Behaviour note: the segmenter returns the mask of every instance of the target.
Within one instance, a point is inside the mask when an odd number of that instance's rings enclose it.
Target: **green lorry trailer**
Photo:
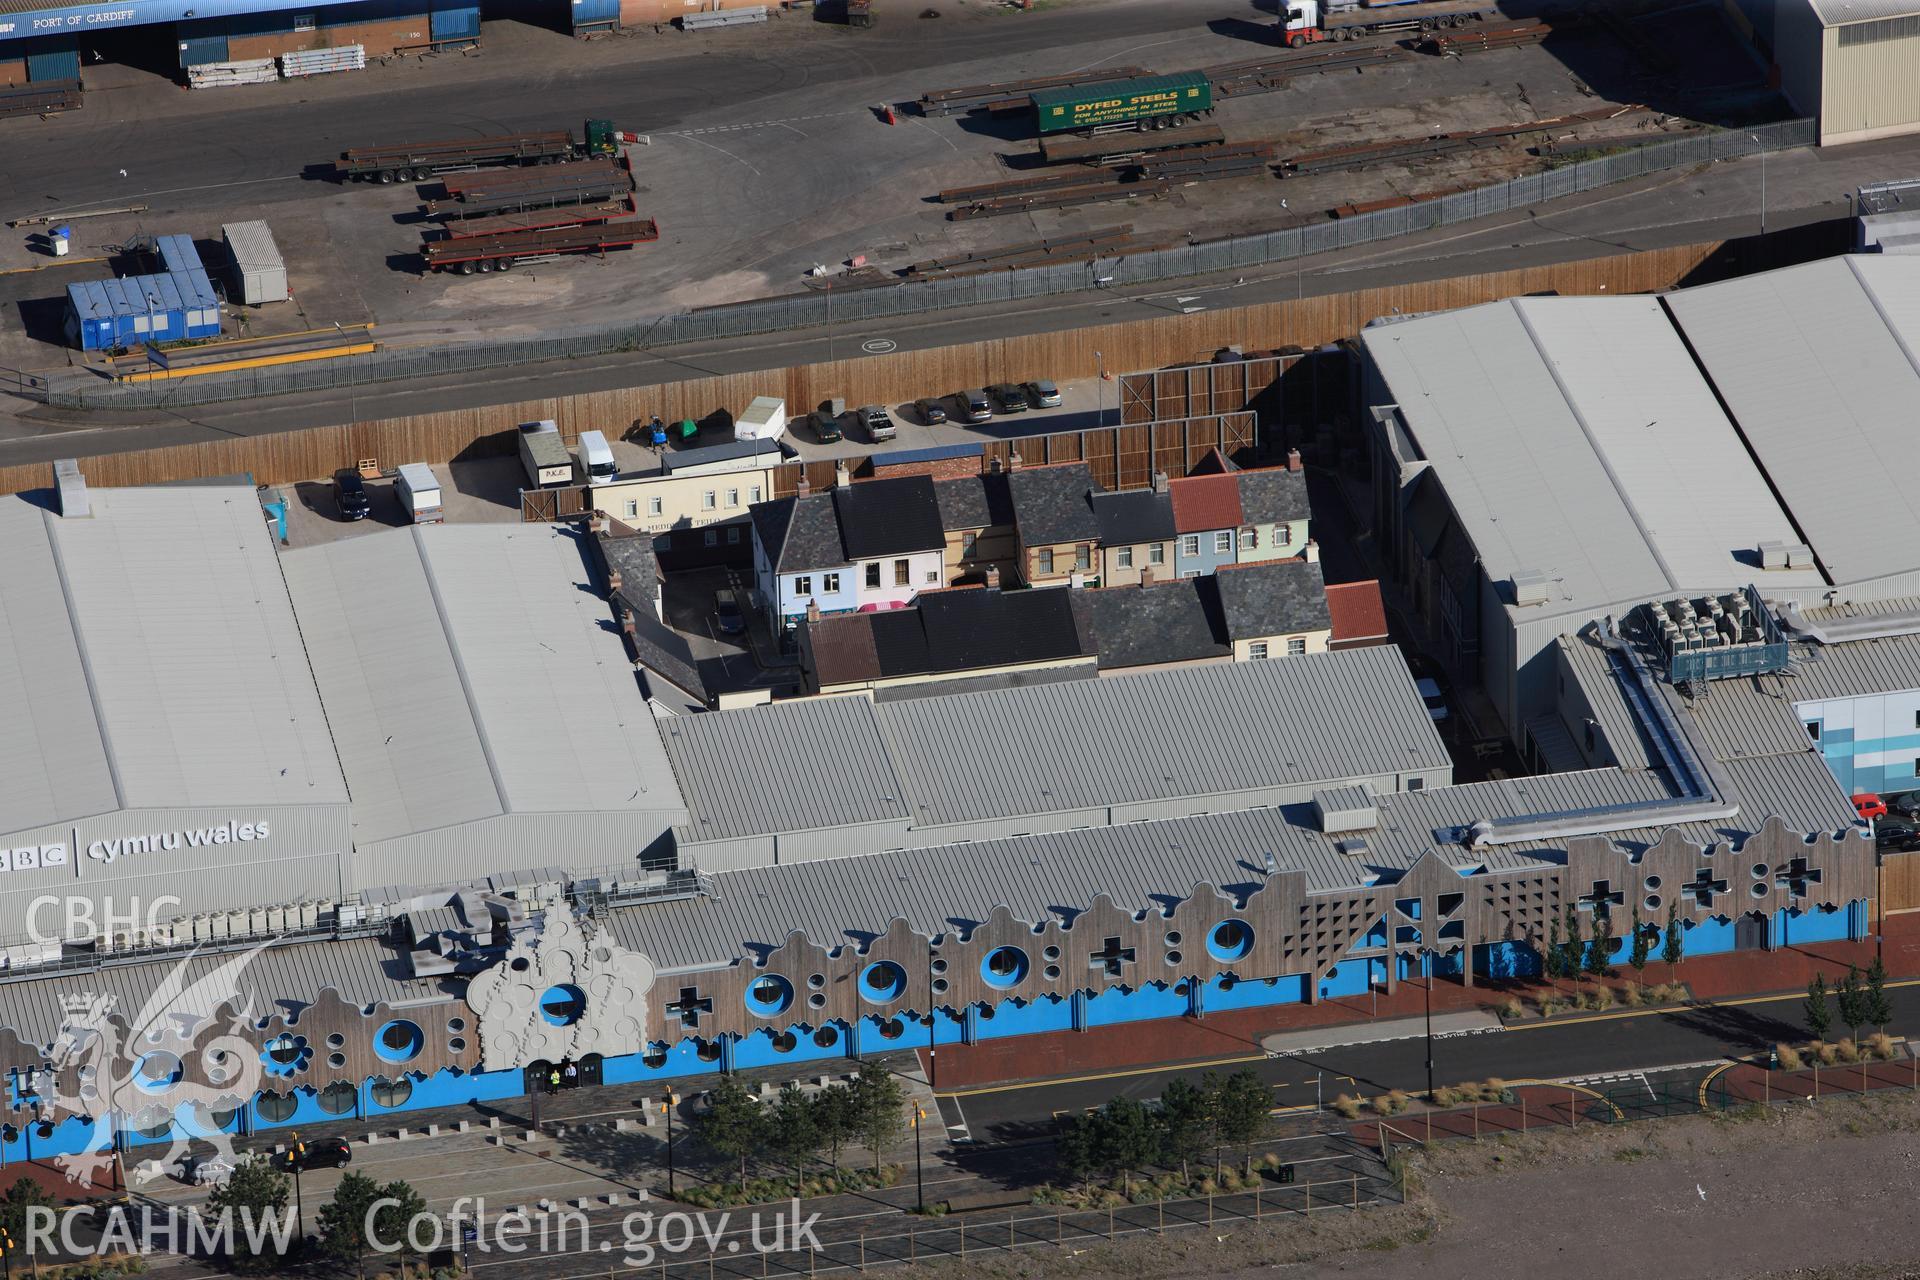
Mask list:
[[[1142,128],[1162,128],[1203,118],[1211,114],[1214,106],[1211,80],[1199,70],[1035,91],[1031,95],[1035,110],[1040,136],[1133,122]]]

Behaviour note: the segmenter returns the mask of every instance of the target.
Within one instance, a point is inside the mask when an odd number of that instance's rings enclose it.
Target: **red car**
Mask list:
[[[1859,819],[1870,820],[1886,816],[1889,812],[1887,804],[1879,795],[1872,793],[1862,793],[1852,795],[1851,799]]]

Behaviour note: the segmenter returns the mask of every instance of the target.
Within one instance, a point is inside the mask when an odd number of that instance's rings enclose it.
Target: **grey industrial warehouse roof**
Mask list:
[[[1623,297],[1514,299],[1366,329],[1361,339],[1492,578],[1501,582],[1524,570],[1542,572],[1555,582],[1556,598],[1539,611],[1556,616],[1674,592],[1735,586],[1755,578],[1755,550],[1762,541],[1800,541],[1656,299]],[[1801,570],[1767,573],[1771,586],[1820,585],[1819,574]]]
[[[920,827],[1220,794],[1224,807],[1241,791],[1445,768],[1450,763],[1397,649],[1376,647],[1269,662],[1182,669],[875,704],[852,698],[814,699],[669,719],[661,727],[692,816],[683,838],[696,841],[905,819]]]
[[[344,803],[348,797],[257,498],[250,486],[92,490],[90,517],[65,519],[19,494],[0,498],[0,829],[0,835],[128,809]]]
[[[1824,26],[1835,26],[1871,20],[1920,14],[1920,4],[1912,0],[1780,0],[1784,3],[1807,3]]]
[[[1533,842],[1472,851],[1436,838],[1435,831],[1464,828],[1481,819],[1666,799],[1674,793],[1658,771],[1599,769],[1377,796],[1378,825],[1362,832],[1327,835],[1316,829],[1311,805],[1294,805],[821,860],[718,873],[713,896],[621,908],[611,915],[616,937],[666,968],[690,968],[730,962],[752,946],[778,946],[797,928],[821,945],[864,941],[900,917],[921,933],[950,931],[984,920],[1001,904],[1026,921],[1078,912],[1104,892],[1122,909],[1137,910],[1179,901],[1198,883],[1252,887],[1264,878],[1269,854],[1278,869],[1304,871],[1309,892],[1336,892],[1394,878],[1432,848],[1461,870],[1509,871],[1564,861],[1564,842]],[[1700,843],[1742,839],[1774,815],[1799,831],[1840,830],[1852,812],[1816,756],[1741,763],[1735,780],[1752,805],[1728,823],[1678,826],[1683,836]],[[1619,832],[1609,838],[1628,848],[1653,843],[1659,830]]]
[[[1856,583],[1920,570],[1920,492],[1912,482],[1916,404],[1920,404],[1920,257],[1853,254],[1672,293],[1666,303],[1765,470],[1835,583]]]
[[[647,702],[603,602],[592,593],[577,534],[547,525],[453,524],[383,532],[287,553],[282,561],[352,794],[357,847],[512,815],[611,814],[636,841],[636,850],[686,815]]]

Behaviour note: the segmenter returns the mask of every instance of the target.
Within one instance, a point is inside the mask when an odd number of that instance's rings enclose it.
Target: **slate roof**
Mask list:
[[[842,616],[811,624],[816,675],[822,686],[860,679],[938,674],[1092,656],[1094,652],[1076,593],[1056,591],[1002,591],[992,588],[967,588],[923,593],[911,608]]]
[[[1237,475],[1231,474],[1215,474],[1174,479],[1169,484],[1177,532],[1186,533],[1237,528],[1246,522],[1243,516]]]
[[[1087,600],[1102,669],[1224,658],[1232,653],[1211,575],[1136,586],[1104,588],[1078,592]]]
[[[1120,492],[1095,494],[1091,503],[1100,531],[1100,542],[1104,547],[1171,541],[1177,533],[1170,494],[1163,490],[1139,489]]]
[[[615,594],[629,612],[632,627],[631,642],[637,662],[701,702],[711,695],[686,637],[660,620],[655,605],[659,576],[652,536],[641,534],[615,535],[601,532],[594,540],[606,568],[620,572],[621,586]]]
[[[1387,640],[1388,632],[1384,603],[1377,579],[1357,582],[1327,585],[1325,592],[1333,633],[1331,642],[1335,645]]]
[[[1019,537],[1029,546],[1074,542],[1096,542],[1101,530],[1090,505],[1090,495],[1101,491],[1084,462],[1050,466],[1017,468],[1006,476]]]
[[[1245,523],[1270,523],[1294,521],[1307,518],[1311,512],[1304,471],[1295,471],[1282,467],[1240,472],[1237,476],[1241,508]]]
[[[1234,639],[1332,629],[1320,564],[1302,560],[1283,560],[1236,566],[1221,566],[1214,578],[1228,637]]]
[[[979,530],[995,526],[1010,526],[1015,520],[1005,474],[985,474],[961,478],[936,481],[934,487],[943,527],[946,531]]]
[[[756,533],[775,572],[789,573],[846,565],[850,561],[843,547],[831,494],[813,494],[754,504],[750,511]]]
[[[806,648],[810,651],[815,674],[821,685],[828,686],[853,681],[875,679],[881,674],[872,623],[877,614],[847,614],[806,621]]]
[[[847,560],[852,561],[942,548],[946,539],[933,479],[924,474],[836,487],[831,493],[832,511],[838,518],[838,534]]]

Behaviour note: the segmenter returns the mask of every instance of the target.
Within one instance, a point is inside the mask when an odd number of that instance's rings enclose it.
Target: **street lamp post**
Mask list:
[[[675,1104],[677,1100],[670,1086],[663,1100],[662,1107],[665,1116],[667,1133],[666,1138],[667,1193],[669,1199],[677,1199],[676,1193],[674,1151],[674,1132],[673,1121]]]
[[[1435,1102],[1434,1057],[1432,1022],[1432,997],[1435,978],[1434,953],[1424,947],[1419,954],[1426,969],[1425,980],[1425,1025],[1427,1092],[1427,1101],[1431,1104]]]
[[[1749,137],[1760,147],[1760,192],[1759,223],[1760,233],[1764,236],[1766,232],[1766,214],[1767,208],[1766,187],[1767,153],[1757,135],[1749,133]]]
[[[925,1213],[924,1188],[923,1149],[921,1138],[921,1121],[924,1115],[923,1108],[916,1102],[914,1106],[914,1116],[913,1120],[916,1151],[916,1192],[917,1212]]]
[[[1097,350],[1094,353],[1096,359],[1098,374],[1096,385],[1096,427],[1104,426],[1104,389],[1105,375],[1103,353]]]
[[[297,1240],[305,1240],[304,1219],[304,1210],[301,1179],[301,1157],[305,1149],[296,1130],[290,1135],[292,1142],[289,1152],[291,1169],[294,1179],[296,1192]]]

